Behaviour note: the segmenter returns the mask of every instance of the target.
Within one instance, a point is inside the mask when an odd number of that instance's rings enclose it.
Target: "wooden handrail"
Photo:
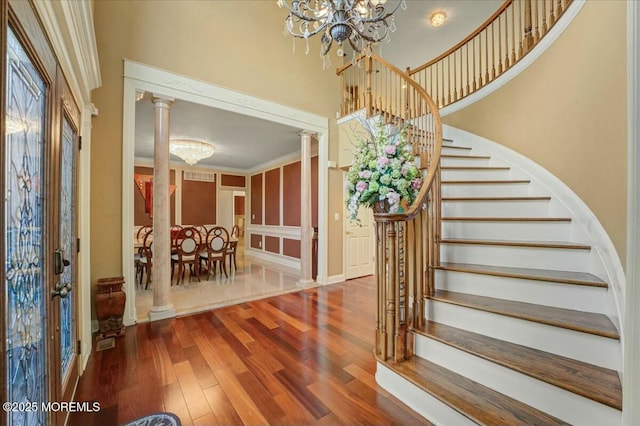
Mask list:
[[[437,57],[420,66],[413,69],[407,67],[407,74],[412,75],[428,67],[441,60],[468,43],[468,42],[474,38],[491,24],[496,18],[502,14],[502,12],[515,0],[508,0],[481,25],[473,32],[457,44]]]
[[[433,293],[434,285],[434,271],[439,262],[440,216],[440,160],[442,141],[442,128],[438,107],[422,86],[403,71],[376,55],[369,55],[340,67],[337,72],[344,82],[342,112],[347,113],[359,110],[365,110],[367,118],[378,116],[387,122],[401,126],[409,126],[409,137],[413,145],[413,153],[418,157],[423,175],[422,185],[414,201],[401,213],[387,213],[375,212],[377,251],[377,274],[378,304],[376,312],[376,356],[383,360],[392,359],[397,362],[410,358],[413,354],[412,334],[408,331],[411,326],[420,326],[424,321],[424,297]]]
[[[416,80],[431,96],[441,108],[464,98],[490,83],[522,59],[551,29],[570,4],[572,0],[506,0],[483,24],[457,44],[437,57],[415,68],[407,68],[406,72]]]

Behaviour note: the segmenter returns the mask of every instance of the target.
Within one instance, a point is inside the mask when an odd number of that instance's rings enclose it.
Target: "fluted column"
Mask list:
[[[170,270],[171,243],[170,238],[170,195],[169,190],[170,180],[169,157],[169,111],[174,99],[154,94],[153,101],[155,112],[154,165],[153,192],[153,252],[152,267],[153,305],[148,313],[151,321],[173,317],[177,314],[171,301],[170,292],[171,277]]]
[[[301,206],[300,210],[301,214],[301,274],[298,284],[304,285],[309,284],[314,282],[312,275],[312,240],[313,236],[312,219],[311,188],[311,139],[312,133],[304,130],[301,134]]]

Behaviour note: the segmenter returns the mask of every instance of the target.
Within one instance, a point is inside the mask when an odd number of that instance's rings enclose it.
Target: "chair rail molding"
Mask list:
[[[123,118],[122,199],[122,263],[128,296],[124,319],[127,326],[136,323],[134,268],[130,258],[134,224],[133,217],[133,178],[135,131],[135,113],[136,93],[141,91],[158,93],[178,99],[255,117],[317,133],[319,164],[326,164],[328,160],[328,148],[329,118],[321,116],[239,92],[210,83],[193,79],[133,61],[124,58]],[[328,198],[328,169],[320,166],[318,180],[319,184],[318,195],[319,230],[318,247],[318,282],[323,284],[327,282]]]

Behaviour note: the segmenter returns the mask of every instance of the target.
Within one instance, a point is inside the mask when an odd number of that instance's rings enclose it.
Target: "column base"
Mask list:
[[[312,285],[317,283],[316,282],[316,281],[312,279],[299,279],[296,283],[297,286],[307,287]]]
[[[161,306],[156,307],[156,306],[151,307],[149,313],[149,321],[155,321],[164,319],[173,318],[177,315],[175,308],[171,303],[167,305]]]

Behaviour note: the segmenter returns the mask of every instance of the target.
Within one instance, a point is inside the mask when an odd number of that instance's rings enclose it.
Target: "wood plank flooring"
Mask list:
[[[117,425],[157,411],[169,411],[179,416],[183,425],[252,424],[431,424],[375,384],[376,363],[373,355],[375,290],[373,278],[367,277],[329,286],[279,296],[174,319],[142,324],[127,328],[126,336],[116,339],[116,348],[93,353],[79,382],[75,400],[80,401],[99,401],[102,410],[96,413],[72,413],[68,425]]]

